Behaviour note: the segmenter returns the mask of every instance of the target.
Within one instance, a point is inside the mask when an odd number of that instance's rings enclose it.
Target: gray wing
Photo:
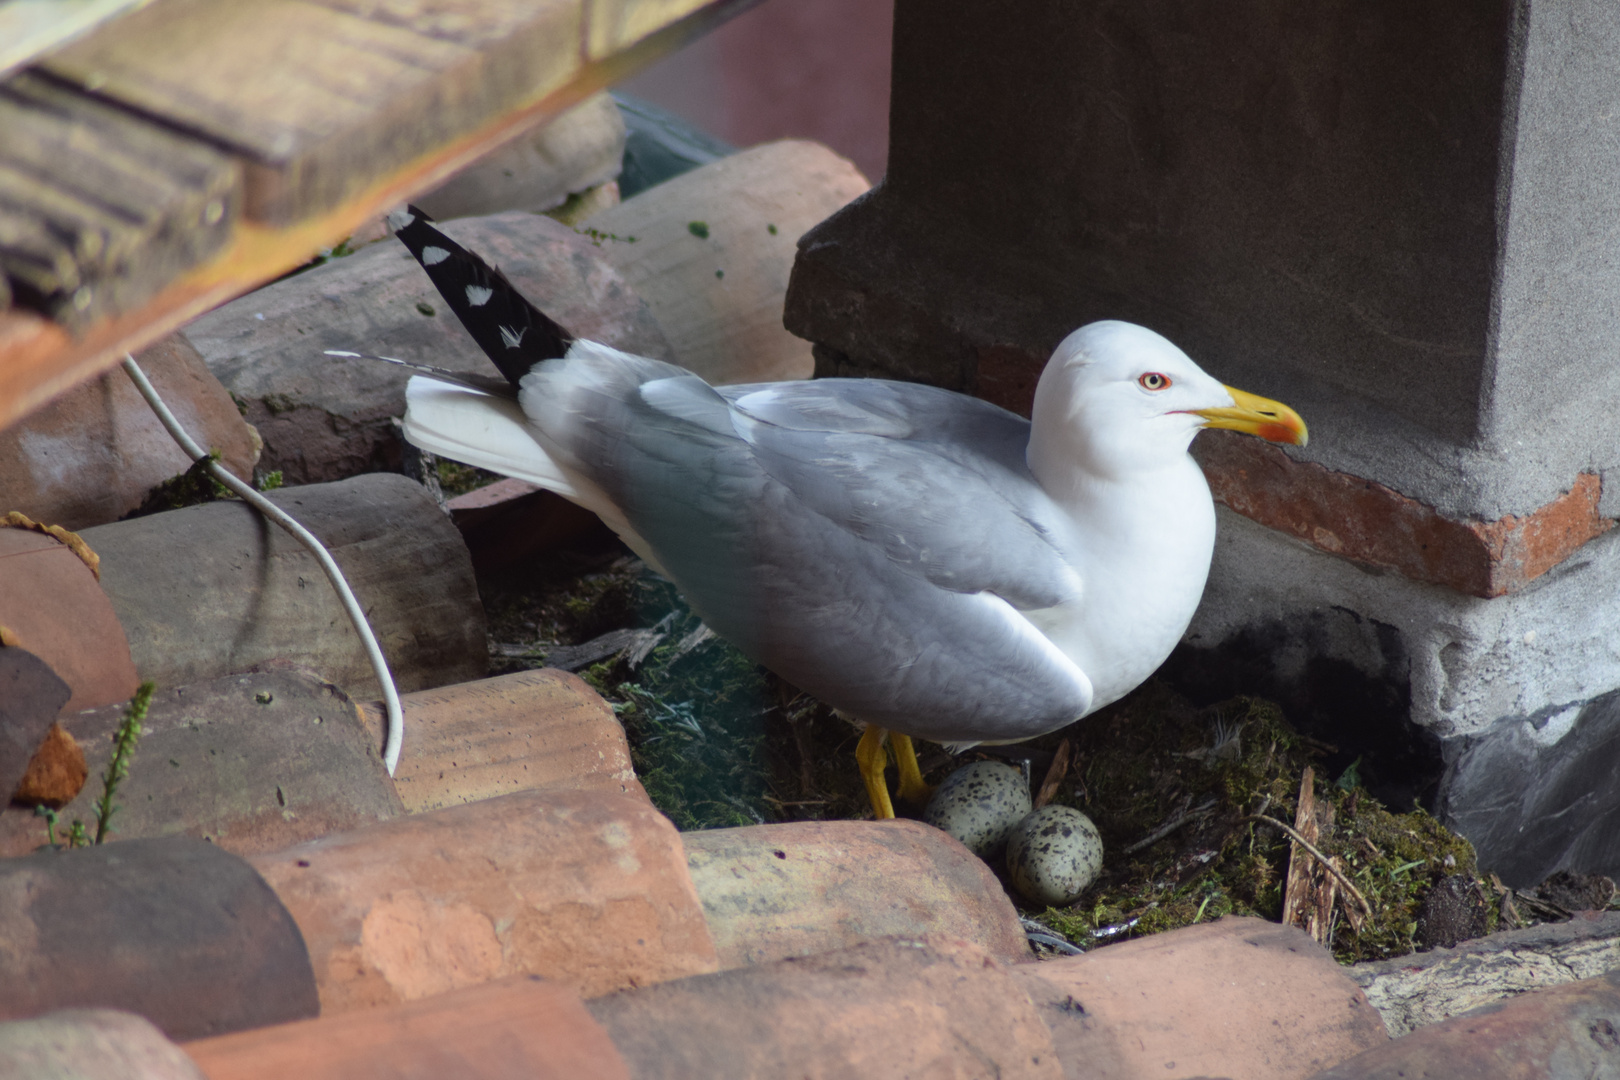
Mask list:
[[[884,727],[943,741],[1018,739],[1071,722],[1090,707],[1090,682],[1006,607],[1040,608],[1077,598],[1079,582],[1052,540],[1054,509],[1024,465],[1028,422],[983,402],[927,387],[862,379],[715,389],[681,370],[658,364],[624,383],[581,394],[571,386],[565,432],[545,429],[616,503],[708,624],[757,660],[836,707]]]

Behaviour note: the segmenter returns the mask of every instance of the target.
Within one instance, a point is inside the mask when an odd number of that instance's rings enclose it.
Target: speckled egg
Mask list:
[[[1050,805],[1027,815],[1011,831],[1007,840],[1007,868],[1013,884],[1029,901],[1050,906],[1071,904],[1097,876],[1102,866],[1103,846],[1097,828],[1086,815],[1071,807]]]
[[[982,858],[992,857],[1004,846],[1008,832],[1030,811],[1033,802],[1021,770],[1000,762],[980,761],[968,765],[951,774],[939,787],[925,810],[924,820],[951,835]]]

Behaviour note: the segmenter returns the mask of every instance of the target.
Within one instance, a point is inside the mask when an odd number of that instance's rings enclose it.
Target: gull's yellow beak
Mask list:
[[[1205,419],[1203,427],[1229,429],[1257,436],[1268,441],[1305,446],[1309,437],[1306,424],[1295,410],[1279,402],[1225,386],[1235,402],[1234,407],[1191,410]]]

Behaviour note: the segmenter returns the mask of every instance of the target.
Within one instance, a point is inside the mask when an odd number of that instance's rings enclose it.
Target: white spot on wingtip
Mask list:
[[[387,214],[387,222],[391,229],[396,232],[403,230],[415,222],[415,216],[405,209],[398,209]]]
[[[465,290],[468,302],[471,306],[476,307],[484,305],[493,296],[493,290],[485,287],[474,285],[468,285]]]
[[[433,266],[447,259],[450,254],[448,250],[437,246],[428,246],[423,249],[421,260],[425,266]]]
[[[514,333],[512,330],[505,326],[499,327],[503,342],[508,349],[516,348],[520,345],[522,338],[526,332],[526,327]]]

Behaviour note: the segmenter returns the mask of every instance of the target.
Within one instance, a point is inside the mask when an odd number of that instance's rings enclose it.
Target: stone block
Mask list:
[[[644,799],[599,792],[530,792],[419,814],[255,857],[253,863],[292,913],[309,945],[324,1015],[421,998],[508,976],[538,974],[586,996],[714,970],[718,961],[687,871],[680,836]]]
[[[114,521],[138,507],[152,488],[189,468],[191,463],[122,370],[114,369],[67,392],[0,432],[0,515],[14,509],[42,522],[75,530]],[[135,357],[176,418],[200,445],[220,452],[220,463],[238,477],[251,481],[259,450],[256,436],[198,353],[182,336],[172,334]]]
[[[1524,591],[1487,600],[1344,561],[1275,534],[1230,511],[1219,509],[1215,560],[1204,598],[1182,645],[1164,669],[1173,681],[1211,700],[1234,693],[1257,693],[1278,701],[1299,728],[1338,747],[1333,772],[1363,756],[1362,778],[1388,806],[1406,807],[1419,797],[1475,845],[1483,866],[1514,887],[1528,887],[1561,869],[1610,874],[1620,870],[1620,777],[1612,750],[1620,734],[1620,662],[1615,611],[1594,599],[1620,590],[1620,533],[1600,537]]]
[[[363,1010],[190,1042],[184,1050],[212,1080],[282,1080],[293,1075],[306,1080],[529,1080],[629,1080],[626,1068],[607,1036],[574,995],[554,983],[523,976],[381,1008]]]
[[[1005,963],[1028,959],[1031,953],[1014,907],[989,867],[951,837],[919,822],[898,819],[884,822],[850,821],[799,822],[683,833],[690,871],[723,967],[736,967],[831,951],[876,938],[936,934],[970,942]]]
[[[21,648],[0,647],[0,792],[9,797],[17,788],[60,711],[71,695],[71,689],[40,658]]]
[[[1039,1006],[1069,1077],[1240,1077],[1246,1080],[1300,1080],[1389,1041],[1381,1019],[1355,984],[1324,950],[1301,931],[1253,918],[1228,917],[1211,924],[1201,924],[1015,970],[1020,982]]]
[[[1486,1006],[1412,1033],[1316,1074],[1313,1080],[1395,1080],[1412,1076],[1442,1080],[1489,1077],[1507,1080],[1574,1077],[1591,1078],[1620,1077],[1620,970],[1606,975],[1524,995],[1509,1001]]]
[[[1420,6],[1331,0],[1302,14],[1265,1],[1215,10],[1159,0],[1122,7],[1024,6],[987,26],[971,2],[897,2],[889,166],[880,185],[805,235],[787,297],[785,324],[817,344],[818,375],[885,375],[950,386],[1026,413],[1038,374],[1065,333],[1098,318],[1128,319],[1162,332],[1220,380],[1287,401],[1311,422],[1311,446],[1280,452],[1201,435],[1197,451],[1222,502],[1277,532],[1224,540],[1178,681],[1205,701],[1236,691],[1279,696],[1309,733],[1346,751],[1335,770],[1363,754],[1374,793],[1401,808],[1417,793],[1479,845],[1487,867],[1536,862],[1555,848],[1523,807],[1544,797],[1522,746],[1473,778],[1443,771],[1488,729],[1496,742],[1620,689],[1610,610],[1620,503],[1620,430],[1607,420],[1619,402],[1617,266],[1594,258],[1590,237],[1612,235],[1620,215],[1620,138],[1607,125],[1620,74],[1606,58],[1620,48],[1620,12],[1599,0],[1553,9],[1444,0]],[[1620,787],[1563,788],[1554,802],[1620,803]],[[1595,840],[1569,869],[1614,872],[1620,864],[1591,862]],[[1346,561],[1304,559],[1299,541]],[[1523,598],[1485,608],[1470,598]]]
[[[588,219],[603,255],[647,303],[673,349],[675,361],[715,383],[740,383],[809,377],[814,369],[809,345],[783,327],[782,314],[797,239],[803,232],[867,189],[870,183],[846,160],[817,143],[791,140],[760,145],[673,178]]]
[[[52,536],[27,528],[0,528],[0,557],[6,569],[0,576],[0,636],[7,645],[25,649],[42,659],[72,690],[63,710],[71,712],[127,700],[139,686],[128,640],[112,604],[93,570],[80,555]]]
[[[794,1076],[868,1078],[925,1076],[1057,1080],[1066,1076],[1046,1025],[1010,970],[976,947],[944,937],[886,939],[817,955],[736,969],[589,1000],[586,1006],[608,1032],[636,1079],[705,1077],[717,1080]]]
[[[626,127],[612,98],[604,91],[589,98],[540,127],[479,160],[429,192],[416,197],[412,203],[437,220],[494,214],[514,210],[545,211],[561,205],[572,195],[612,180],[619,174],[626,138]]]
[[[373,740],[348,697],[332,685],[301,671],[281,670],[233,676],[155,691],[127,777],[119,787],[110,835],[117,840],[190,834],[239,855],[271,851],[339,830],[347,830],[405,813]],[[61,821],[82,820],[95,833],[96,809],[124,706],[114,705],[65,716],[61,725],[84,752],[90,774],[98,778],[59,810]],[[28,805],[0,808],[0,855],[25,854],[46,842],[45,826]]]
[[[646,799],[647,795],[636,777],[624,731],[609,705],[577,675],[550,668],[513,673],[485,680],[403,695],[404,746],[392,781],[408,813],[418,813],[524,791],[603,791]],[[362,705],[362,715],[378,746],[387,722],[380,703]]]
[[[265,440],[261,468],[282,470],[288,483],[316,483],[397,466],[400,445],[391,419],[403,415],[407,371],[371,361],[324,356],[325,349],[370,352],[499,376],[403,246],[390,238],[224,304],[188,325],[184,332],[228,390],[247,405],[247,417]],[[588,238],[549,218],[523,211],[444,223],[444,232],[500,269],[535,304],[575,334],[644,355],[670,360],[673,353],[649,311]]]
[[[208,1080],[192,1059],[146,1019],[129,1013],[100,1009],[75,1009],[52,1012],[35,1019],[0,1023],[0,1076],[57,1080]]]
[[[139,1013],[173,1039],[197,1038],[313,1016],[317,1010],[316,984],[299,929],[273,892],[244,860],[192,837],[175,837],[159,840],[138,840],[0,860],[0,938],[9,944],[0,957],[0,1017],[20,1018],[68,1007],[113,1008]]]
[[[240,501],[222,501],[85,530],[84,539],[102,555],[102,583],[129,638],[131,652],[142,677],[171,688],[276,661],[306,666],[356,697],[381,694],[372,667],[332,587],[313,557],[292,537]],[[488,666],[483,612],[467,553],[458,533],[421,486],[399,475],[369,474],[338,483],[277,490],[267,496],[326,545],[367,614],[401,692],[481,678]]]
[[[1222,11],[1158,2],[1075,13],[1055,4],[1028,8],[985,27],[971,3],[903,0],[896,7],[889,166],[881,186],[805,237],[787,307],[788,325],[861,369],[908,373],[1010,403],[1026,396],[1053,346],[1071,329],[1098,318],[1126,318],[1162,331],[1224,381],[1286,400],[1312,422],[1308,460],[1383,484],[1459,519],[1525,514],[1565,492],[1579,473],[1620,463],[1620,441],[1598,418],[1620,394],[1620,374],[1603,360],[1620,325],[1610,297],[1618,272],[1590,261],[1587,237],[1609,234],[1620,208],[1620,138],[1600,129],[1620,81],[1606,57],[1620,41],[1620,16],[1599,0],[1540,14],[1450,0],[1425,6],[1327,4],[1296,21],[1265,2]],[[1012,65],[1030,78],[1000,77]]]

